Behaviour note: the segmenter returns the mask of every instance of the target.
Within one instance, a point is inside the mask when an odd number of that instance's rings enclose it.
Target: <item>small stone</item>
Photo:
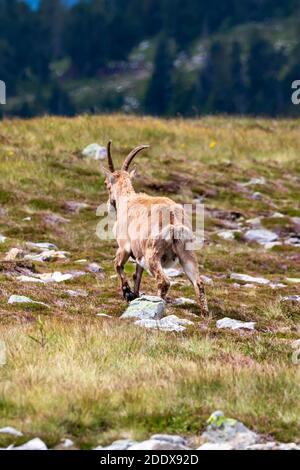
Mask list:
[[[227,241],[231,241],[235,240],[235,233],[237,233],[237,231],[235,230],[224,230],[219,232],[218,233],[218,237],[219,237]]]
[[[260,185],[265,185],[266,183],[266,179],[263,177],[256,177],[258,178],[253,178],[249,181],[245,183],[241,183],[242,186]]]
[[[105,447],[102,447],[101,450],[117,450],[121,451],[126,450],[135,445],[138,444],[137,441],[135,441],[127,439],[121,439],[123,440],[118,440],[114,442],[110,445]]]
[[[270,281],[264,278],[256,277],[248,275],[236,273],[232,273],[230,276],[231,279],[244,282],[247,283],[253,283],[262,285],[266,285],[270,284]]]
[[[255,242],[263,245],[267,243],[273,242],[277,240],[278,240],[278,235],[269,230],[265,229],[251,229],[245,233],[245,237],[246,241],[251,242]]]
[[[89,208],[89,205],[85,203],[74,201],[66,201],[64,205],[65,207],[69,212],[78,213],[82,210]]]
[[[20,446],[16,447],[13,447],[9,450],[26,450],[30,451],[37,450],[48,450],[46,445],[41,439],[37,438],[35,438]]]
[[[186,330],[185,325],[192,325],[193,323],[192,321],[178,318],[176,315],[171,315],[159,320],[146,319],[140,320],[135,322],[136,325],[147,328],[170,332],[174,331],[179,332]]]
[[[8,238],[0,234],[0,243],[4,243],[7,239]]]
[[[26,217],[22,219],[22,221],[27,222],[32,220],[32,218],[30,217]]]
[[[82,154],[83,157],[96,160],[103,160],[107,158],[107,149],[104,147],[96,143],[92,143],[83,149]]]
[[[222,329],[227,329],[236,330],[241,329],[254,330],[255,328],[255,322],[245,322],[236,320],[226,317],[224,319],[218,320],[216,324],[217,328]]]
[[[24,254],[23,250],[22,250],[18,248],[13,248],[9,250],[9,251],[6,255],[4,259],[6,261],[14,261],[14,260],[22,258],[23,252]]]
[[[72,297],[87,297],[88,295],[89,294],[85,291],[81,290],[66,290],[65,293]]]
[[[165,275],[172,278],[173,277],[178,277],[182,275],[183,273],[183,271],[179,269],[169,268],[164,269],[164,271]]]
[[[43,242],[39,243],[27,242],[27,246],[32,247],[30,248],[35,248],[45,250],[58,250],[57,246],[55,244],[51,243]]]
[[[74,442],[72,440],[68,439],[64,439],[61,444],[62,447],[66,449],[69,448],[73,447],[74,446]]]
[[[21,437],[23,434],[23,433],[19,431],[12,427],[8,426],[8,427],[1,428],[0,431],[1,434],[7,434],[12,435],[17,437]]]
[[[260,192],[257,192],[253,193],[250,197],[251,199],[256,200],[262,200],[263,197],[261,193]]]
[[[286,278],[286,281],[293,284],[296,284],[300,283],[300,278]]]
[[[105,314],[103,313],[99,313],[95,315],[98,317],[109,318],[114,318],[110,315]]]
[[[176,299],[172,302],[174,306],[175,305],[177,306],[186,305],[194,305],[198,303],[195,300],[187,298],[181,297]]]
[[[201,280],[205,283],[203,284],[212,285],[213,285],[213,280],[209,277],[204,275],[200,275]]]
[[[299,302],[300,302],[300,295],[290,295],[292,296],[287,296],[282,298],[281,300],[284,301]]]
[[[35,301],[30,298],[25,296],[13,295],[9,297],[8,304],[25,303],[35,304],[44,306],[49,308],[50,307],[46,304],[42,302]]]
[[[185,446],[180,444],[175,444],[170,442],[164,441],[160,441],[155,439],[151,439],[137,444],[135,444],[127,449],[130,450],[182,450],[189,450],[189,448]]]
[[[29,260],[37,262],[41,262],[52,261],[62,259],[66,259],[69,254],[68,252],[60,251],[48,250],[46,250],[39,254],[29,254],[24,256],[24,260]]]
[[[200,446],[197,450],[205,451],[218,450],[224,451],[225,450],[233,450],[233,448],[230,444],[221,442],[219,443],[206,443]]]
[[[51,226],[55,226],[69,223],[71,221],[59,215],[55,214],[46,214],[43,219],[46,224]]]
[[[127,309],[120,318],[126,319],[129,318],[150,319],[160,319],[164,315],[165,309],[165,304],[164,300],[159,297],[151,296],[143,296],[139,298],[132,301]]]
[[[98,263],[94,262],[92,263],[91,263],[87,266],[87,270],[92,273],[98,274],[99,273],[103,273],[103,269]]]
[[[151,441],[153,439],[155,440],[168,442],[174,444],[186,445],[187,444],[186,439],[185,439],[180,436],[171,435],[165,434],[156,434],[150,437]]]

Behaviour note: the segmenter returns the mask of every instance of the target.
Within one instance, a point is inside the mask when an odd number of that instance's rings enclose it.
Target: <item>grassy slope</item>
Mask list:
[[[134,145],[150,142],[152,149],[137,159],[139,174],[135,188],[151,193],[169,195],[181,202],[188,202],[206,192],[206,207],[241,212],[246,219],[279,211],[286,215],[286,219],[267,219],[265,224],[290,229],[290,216],[300,216],[299,193],[299,121],[280,121],[216,118],[188,121],[165,121],[116,115],[109,117],[79,117],[73,120],[48,118],[25,121],[5,121],[0,123],[0,207],[7,209],[7,214],[1,216],[0,232],[9,238],[0,247],[0,338],[5,339],[8,347],[8,364],[0,369],[0,425],[14,425],[30,436],[38,435],[54,446],[64,435],[74,438],[77,445],[86,448],[124,436],[141,437],[157,431],[174,432],[196,436],[204,427],[207,416],[218,407],[258,431],[282,440],[296,440],[299,415],[299,369],[291,363],[291,341],[296,339],[299,313],[293,306],[283,306],[278,300],[282,292],[265,287],[235,289],[228,276],[232,271],[265,276],[276,281],[284,281],[285,277],[300,277],[300,248],[277,247],[270,251],[239,241],[227,242],[216,237],[223,220],[212,218],[206,219],[206,247],[199,255],[199,263],[204,274],[213,277],[214,285],[206,287],[210,308],[216,320],[225,316],[257,322],[257,333],[243,334],[216,330],[214,321],[195,320],[195,326],[180,334],[145,331],[118,319],[125,306],[117,291],[113,270],[114,242],[100,242],[96,236],[96,207],[107,199],[98,163],[83,161],[78,156],[84,146],[94,141],[105,143],[111,137],[114,142],[114,153],[119,161]],[[70,259],[64,262],[36,264],[36,269],[42,272],[86,269],[74,262],[82,258],[100,262],[106,272],[103,280],[92,274],[61,284],[22,284],[6,273],[15,266],[2,260],[10,247],[22,247],[26,241],[48,241],[71,253]],[[267,185],[252,189],[263,192],[264,200],[254,201],[236,185],[256,176],[265,176]],[[50,304],[51,310],[6,305],[10,294],[22,294]],[[170,292],[170,297],[193,296],[193,290],[183,277]],[[28,337],[40,335],[36,319],[40,314],[45,322],[47,345],[43,348]],[[91,207],[76,214],[66,212],[64,203],[70,199],[88,203]],[[49,211],[67,218],[70,223],[51,227],[43,219]],[[195,307],[168,307],[168,313],[189,318]],[[88,298],[70,298],[64,291],[68,289],[87,289]],[[155,293],[155,283],[145,275],[142,290]],[[299,287],[292,285],[284,290],[285,295],[299,293]],[[98,312],[112,314],[113,320],[96,317]],[[0,445],[10,443],[12,438],[0,437]],[[30,214],[32,222],[22,221]]]

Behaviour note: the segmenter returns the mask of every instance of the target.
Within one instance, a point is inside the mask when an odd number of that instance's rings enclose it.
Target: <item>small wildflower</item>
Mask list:
[[[211,141],[209,145],[210,149],[214,149],[215,148],[217,144],[216,141]]]

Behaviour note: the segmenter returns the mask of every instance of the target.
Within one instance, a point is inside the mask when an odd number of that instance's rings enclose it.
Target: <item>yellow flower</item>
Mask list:
[[[11,150],[9,151],[8,152],[8,156],[10,156],[10,157],[14,156],[15,152]]]
[[[215,148],[217,144],[216,141],[211,141],[209,145],[210,149],[214,149]]]

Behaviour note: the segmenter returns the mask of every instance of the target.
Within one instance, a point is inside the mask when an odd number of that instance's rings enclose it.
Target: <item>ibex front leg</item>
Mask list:
[[[124,267],[130,256],[130,254],[124,250],[120,248],[117,252],[115,260],[115,268],[120,279],[122,292],[123,294],[124,299],[128,302],[134,299],[134,295],[130,288],[129,284],[126,277],[124,273]]]

